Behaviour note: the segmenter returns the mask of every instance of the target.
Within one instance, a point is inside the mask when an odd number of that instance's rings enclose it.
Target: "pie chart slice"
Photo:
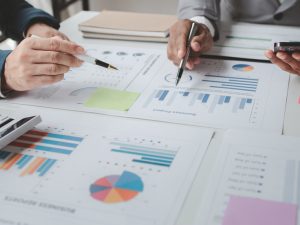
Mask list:
[[[248,72],[253,70],[254,68],[253,66],[246,64],[237,64],[232,67],[234,70],[245,72]]]
[[[139,193],[143,191],[144,187],[142,180],[139,176],[133,173],[125,171],[120,175],[112,175],[101,178],[95,181],[90,187],[90,191],[91,197],[98,201],[106,203],[116,203],[125,202],[130,200],[136,197]]]

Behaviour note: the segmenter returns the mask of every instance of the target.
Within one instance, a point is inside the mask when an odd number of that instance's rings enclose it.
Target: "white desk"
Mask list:
[[[178,219],[177,225],[186,225],[191,224],[196,214],[196,211],[203,197],[203,193],[206,187],[211,172],[214,165],[215,159],[218,152],[218,147],[223,137],[224,130],[217,130],[204,159],[200,167],[190,192],[186,200]],[[78,24],[92,17],[98,13],[96,12],[81,12],[65,21],[61,25],[61,31],[70,37],[74,41],[81,44],[98,44],[96,43],[108,44],[118,46],[149,48],[165,50],[167,45],[162,43],[151,43],[139,42],[121,41],[117,41],[94,39],[84,39],[78,29]],[[292,76],[287,104],[284,128],[284,135],[300,136],[300,123],[298,117],[300,114],[300,104],[294,104],[297,102],[300,95],[300,77],[293,77]]]

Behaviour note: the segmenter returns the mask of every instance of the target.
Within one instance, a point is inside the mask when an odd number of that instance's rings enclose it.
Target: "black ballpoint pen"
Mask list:
[[[181,78],[187,62],[190,54],[191,48],[191,41],[192,39],[195,35],[197,30],[197,26],[195,22],[193,22],[191,27],[190,29],[189,36],[188,36],[186,45],[187,49],[185,57],[181,60],[178,71],[177,75],[176,86],[177,86]]]

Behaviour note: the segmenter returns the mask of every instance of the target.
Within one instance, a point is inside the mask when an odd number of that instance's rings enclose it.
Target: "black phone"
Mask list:
[[[274,51],[275,53],[280,52],[285,52],[291,54],[296,52],[300,52],[300,42],[275,42],[274,45]]]

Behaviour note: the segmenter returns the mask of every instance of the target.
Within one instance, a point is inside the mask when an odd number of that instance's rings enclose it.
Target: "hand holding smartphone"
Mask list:
[[[297,52],[299,52],[300,54],[300,42],[275,42],[274,45],[274,51],[275,53],[280,52],[284,52],[290,54]]]

